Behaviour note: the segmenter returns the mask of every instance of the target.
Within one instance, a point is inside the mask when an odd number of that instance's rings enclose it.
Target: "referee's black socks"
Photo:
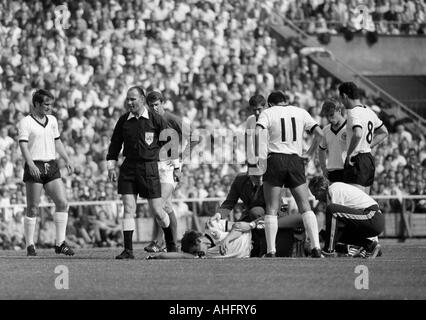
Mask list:
[[[124,248],[131,251],[133,250],[132,242],[133,234],[133,230],[129,231],[123,231],[124,241]]]

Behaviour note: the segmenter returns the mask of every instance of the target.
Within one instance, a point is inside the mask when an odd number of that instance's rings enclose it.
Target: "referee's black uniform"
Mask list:
[[[168,128],[167,122],[159,115],[147,108],[146,107],[144,113],[137,118],[132,113],[127,112],[120,117],[114,129],[106,160],[118,160],[118,156],[124,143],[123,155],[126,158],[121,166],[118,181],[118,194],[138,194],[142,197],[148,199],[161,198],[161,187],[158,170],[159,153],[161,146],[166,142],[160,142],[159,138],[161,131]]]

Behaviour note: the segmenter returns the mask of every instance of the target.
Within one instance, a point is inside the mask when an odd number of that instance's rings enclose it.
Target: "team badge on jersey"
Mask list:
[[[146,132],[145,135],[145,141],[148,145],[152,144],[152,143],[154,139],[154,133],[152,132]]]
[[[341,140],[344,142],[346,142],[347,136],[346,132],[343,132],[341,136]]]

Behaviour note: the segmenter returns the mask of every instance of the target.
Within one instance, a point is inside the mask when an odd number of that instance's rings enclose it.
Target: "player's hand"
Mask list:
[[[117,174],[115,169],[108,169],[108,177],[109,181],[115,182],[117,179]]]
[[[301,157],[305,163],[305,164],[309,162],[311,160],[312,156],[312,155],[307,153],[303,153],[301,156]]]
[[[215,212],[215,215],[210,218],[209,221],[220,221],[221,219],[221,215],[218,211],[216,214]]]
[[[221,255],[225,255],[227,251],[229,242],[228,242],[225,237],[225,239],[220,242],[219,247],[219,251]]]
[[[354,162],[351,162],[351,157],[349,156],[347,156],[345,162],[345,164],[350,166],[354,166]]]
[[[74,169],[70,163],[68,161],[65,165],[67,169],[69,175],[73,174],[74,170]]]
[[[179,168],[175,168],[173,172],[173,177],[175,182],[179,183],[181,178],[182,174],[181,170]]]
[[[40,178],[41,173],[38,167],[33,163],[28,165],[29,169],[29,172],[31,176],[37,179],[41,179]]]
[[[247,232],[251,230],[251,228],[250,223],[246,222],[237,222],[233,224],[233,229],[240,232]]]

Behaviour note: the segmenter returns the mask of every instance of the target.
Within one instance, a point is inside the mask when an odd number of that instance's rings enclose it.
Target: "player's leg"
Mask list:
[[[290,188],[292,194],[295,199],[296,203],[298,207],[299,211],[302,215],[303,224],[304,226],[310,241],[311,249],[315,249],[320,250],[319,234],[318,227],[318,223],[315,215],[311,208],[309,201],[309,193],[308,188],[306,182],[294,188]]]
[[[116,259],[134,259],[133,250],[133,233],[135,229],[135,221],[134,216],[136,212],[137,200],[137,194],[122,194],[122,199],[124,210],[122,225],[123,230],[124,250],[120,255],[116,256]]]
[[[24,228],[25,238],[27,250],[27,255],[32,256],[36,256],[34,245],[34,236],[37,218],[39,210],[40,197],[42,192],[43,187],[42,183],[26,182],[26,193],[27,207],[26,214],[24,220]]]
[[[169,183],[162,183],[161,186],[162,192],[163,206],[163,210],[168,214],[170,222],[170,227],[173,237],[173,241],[169,244],[171,247],[166,249],[168,250],[167,251],[175,249],[177,246],[177,218],[173,208],[172,201],[171,203],[172,196],[174,189],[174,185]]]
[[[264,194],[266,206],[265,219],[264,217],[265,227],[265,234],[267,246],[267,255],[275,256],[276,251],[276,237],[278,230],[278,219],[277,215],[279,208],[279,200],[281,192],[281,187],[277,186],[265,181],[263,185]]]
[[[151,211],[157,222],[163,230],[166,243],[167,251],[174,252],[178,249],[174,245],[174,241],[172,229],[170,226],[170,219],[168,214],[164,211],[163,206],[163,202],[162,198],[151,198],[153,199],[148,199],[148,203]]]
[[[73,251],[65,242],[68,217],[68,202],[67,202],[65,186],[60,178],[57,178],[45,184],[44,187],[47,194],[48,194],[55,204],[56,209],[53,215],[56,231],[56,236],[55,253],[62,253],[66,255],[74,255]]]

